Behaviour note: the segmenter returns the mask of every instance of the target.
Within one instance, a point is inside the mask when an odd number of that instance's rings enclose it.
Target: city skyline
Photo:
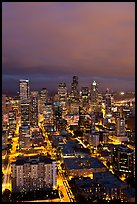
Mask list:
[[[18,82],[21,79],[29,79],[31,82],[30,86],[32,90],[39,90],[45,87],[51,92],[56,93],[59,82],[65,82],[68,87],[71,83],[74,75],[78,76],[80,87],[85,86],[90,86],[92,81],[95,80],[101,85],[101,90],[105,90],[109,88],[113,90],[134,91],[135,85],[135,52],[135,35],[134,31],[135,27],[135,17],[134,2],[127,2],[91,3],[69,3],[53,2],[13,3],[2,3],[2,44],[3,48],[2,61],[2,69],[3,73],[2,78],[3,93],[16,93],[19,91]]]

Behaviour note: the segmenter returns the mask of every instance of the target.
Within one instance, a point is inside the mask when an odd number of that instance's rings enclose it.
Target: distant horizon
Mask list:
[[[18,81],[22,78],[29,78],[32,85],[30,86],[32,90],[39,90],[43,87],[45,87],[51,92],[55,93],[59,82],[64,82],[69,85],[72,81],[72,76],[75,75],[79,77],[80,86],[90,86],[91,81],[95,80],[101,83],[100,89],[104,91],[107,87],[113,90],[135,90],[135,2],[2,2],[2,92],[16,93],[18,90]]]
[[[53,96],[58,93],[58,87],[59,83],[64,82],[62,83],[66,83],[67,91],[70,92],[71,90],[71,85],[72,81],[71,80],[70,84],[69,84],[64,81],[59,81],[61,82],[57,83],[57,87],[52,89],[51,88],[47,86],[43,86],[43,88],[42,86],[38,88],[33,88],[33,85],[31,81],[29,80],[30,89],[30,93],[32,91],[36,91],[41,92],[39,91],[43,89],[44,88],[46,88],[48,91],[48,95],[52,97]],[[122,91],[126,93],[127,92],[135,92],[135,89],[122,89],[120,88],[114,89],[109,86],[104,87],[99,81],[95,80],[96,81],[98,85],[98,88],[101,93],[105,93],[108,88],[112,94],[113,91],[113,93],[118,92],[122,92]],[[14,91],[4,90],[3,89],[2,94],[14,96],[19,96],[19,81],[16,81],[17,85],[18,84],[16,92],[14,89]],[[79,81],[78,87],[79,91],[80,91],[82,87],[88,87],[90,91],[91,87],[91,84],[94,80],[93,79],[89,85],[89,83],[86,85],[82,86],[80,82],[80,78]],[[25,78],[20,78],[23,79],[28,79],[27,77]]]

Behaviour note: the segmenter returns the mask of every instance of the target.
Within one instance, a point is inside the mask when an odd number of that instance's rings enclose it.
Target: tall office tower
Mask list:
[[[89,101],[89,88],[87,87],[82,87],[81,90],[81,95],[82,105],[84,106],[88,105]]]
[[[21,124],[22,126],[26,126],[30,125],[30,91],[29,84],[29,80],[22,80],[24,79],[20,80],[19,84],[20,90],[20,104],[21,120]]]
[[[43,115],[44,113],[44,123],[47,124],[54,124],[54,117],[53,106],[52,102],[48,102],[46,103],[45,104],[45,109]]]
[[[12,191],[15,192],[20,192],[24,191],[27,192],[34,191],[39,189],[42,190],[54,188],[56,187],[56,161],[52,160],[51,159],[44,156],[33,156],[29,157],[18,157],[16,162],[12,163],[11,167],[12,183]]]
[[[107,89],[105,96],[105,101],[106,111],[106,115],[108,115],[112,113],[112,96],[110,92],[109,93],[109,89]]]
[[[65,83],[60,83],[58,89],[59,102],[60,102],[62,109],[62,117],[64,117],[67,113],[67,88]]]
[[[99,132],[95,130],[95,118],[93,115],[92,123],[91,132],[89,138],[89,144],[93,146],[94,146],[95,149],[97,149],[97,147],[99,144]]]
[[[79,120],[78,125],[80,130],[83,130],[84,129],[85,121],[85,110],[84,112],[83,108],[79,107]]]
[[[39,94],[39,100],[38,104],[39,102],[38,108],[38,112],[39,114],[43,114],[45,110],[45,104],[48,100],[48,90],[46,88],[42,88],[42,89]]]
[[[113,169],[116,173],[120,172],[121,174],[125,174],[127,178],[128,177],[131,176],[135,177],[135,151],[123,145],[118,145],[112,149],[112,163]]]
[[[89,113],[88,112],[88,111],[84,110],[86,109],[80,106],[79,107],[79,112],[78,116],[79,114],[79,119],[78,123],[79,129],[83,131],[85,133],[90,133],[91,125],[91,117]]]
[[[71,95],[70,95],[72,103],[74,100],[74,102],[79,101],[79,96],[78,83],[78,76],[73,76],[73,81],[71,85]]]
[[[16,110],[11,110],[11,112],[10,110],[8,114],[9,128],[9,136],[13,136],[14,133],[16,129]]]
[[[33,91],[32,93],[31,91],[30,102],[30,121],[31,127],[38,127],[38,92],[37,91]]]
[[[24,101],[25,102],[20,104],[21,108],[21,126],[30,126],[30,102],[29,104],[28,99],[26,102]]]
[[[19,83],[20,91],[20,100],[21,104],[25,99],[25,101],[29,99],[29,91],[30,93],[29,84],[29,80],[26,80],[22,79],[22,81],[21,79]]]
[[[16,115],[20,114],[19,113],[20,104],[20,100],[18,98],[14,98],[11,102],[12,103],[11,107],[13,111],[14,109],[16,111]]]
[[[62,101],[66,101],[67,97],[67,90],[66,83],[59,83],[58,89],[59,101],[61,102]]]
[[[118,117],[116,120],[116,132],[117,136],[125,136],[125,128],[126,130],[125,122],[125,118],[122,117]]]
[[[27,149],[25,148],[29,149],[31,146],[30,131],[30,126],[21,126],[19,129],[19,148],[22,149]]]
[[[62,118],[62,108],[60,102],[53,102],[53,106],[54,120],[54,125],[56,130],[58,130],[58,126],[59,122]]]
[[[98,83],[97,85],[96,81],[93,81],[91,85],[91,93],[90,91],[91,97],[91,106],[93,111],[97,111],[98,110],[99,100],[99,96],[98,98],[99,93],[98,88]]]

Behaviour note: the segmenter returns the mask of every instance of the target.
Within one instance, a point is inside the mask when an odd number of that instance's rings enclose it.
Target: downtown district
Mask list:
[[[21,79],[19,82],[19,96],[12,97],[2,94],[2,193],[3,191],[2,200],[9,202],[25,201],[66,202],[100,202],[118,201],[123,202],[135,202],[135,92],[116,92],[112,93],[108,88],[105,93],[101,92],[96,81],[92,82],[90,87],[83,87],[79,91],[79,81],[77,76],[73,76],[70,93],[67,89],[66,83],[60,82],[57,88],[57,92],[53,97],[49,96],[48,90],[45,88],[39,91],[30,91],[29,79]]]

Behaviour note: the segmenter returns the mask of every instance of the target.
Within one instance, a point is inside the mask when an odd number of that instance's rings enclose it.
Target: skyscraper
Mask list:
[[[73,76],[73,81],[71,85],[71,101],[74,102],[72,101],[76,102],[74,101],[79,101],[79,97],[78,84],[78,76]]]
[[[11,135],[15,132],[16,128],[16,111],[15,110],[11,110],[10,112],[9,110],[8,116],[9,116],[8,120],[9,118],[8,122],[9,120],[9,136],[13,136]]]
[[[20,93],[20,102],[24,102],[22,101],[27,100],[29,99],[29,90],[30,92],[29,85],[29,80],[27,80],[21,79],[19,83]]]
[[[30,105],[28,101],[25,102],[24,100],[24,103],[22,103],[20,104],[21,108],[21,125],[24,126],[30,126]]]
[[[37,91],[33,91],[32,93],[31,91],[30,102],[30,122],[32,127],[37,127],[38,125],[38,92]]]
[[[112,110],[112,96],[110,92],[109,93],[109,89],[107,89],[105,96],[105,103],[106,111],[106,115],[111,114]]]
[[[39,103],[38,107],[39,105],[38,111],[40,114],[44,114],[43,113],[45,110],[45,104],[48,100],[48,90],[46,88],[42,88],[42,90],[40,92],[39,96],[39,100],[38,105]]]
[[[82,105],[85,106],[88,104],[89,100],[89,88],[87,87],[82,87],[81,90],[81,95]]]
[[[59,101],[66,101],[67,97],[67,90],[66,83],[59,83],[58,89]]]
[[[125,174],[127,178],[128,177],[131,176],[135,177],[135,158],[134,160],[135,155],[135,151],[123,145],[119,145],[115,147],[112,150],[112,160],[113,170],[116,172],[120,172],[121,174]]]
[[[116,126],[117,136],[125,136],[125,129],[126,131],[125,122],[125,118],[121,117],[118,117],[116,121]]]
[[[67,90],[66,83],[60,83],[58,89],[58,94],[59,100],[62,110],[62,116],[64,117],[66,115],[67,111]]]
[[[30,95],[29,80],[20,80],[19,84],[20,90],[20,105],[21,121],[21,126],[19,130],[19,147],[22,148],[29,148],[30,146]]]
[[[99,109],[99,97],[98,84],[97,85],[96,81],[93,81],[91,85],[91,94],[90,92],[91,96],[91,106],[93,111],[98,111]]]

